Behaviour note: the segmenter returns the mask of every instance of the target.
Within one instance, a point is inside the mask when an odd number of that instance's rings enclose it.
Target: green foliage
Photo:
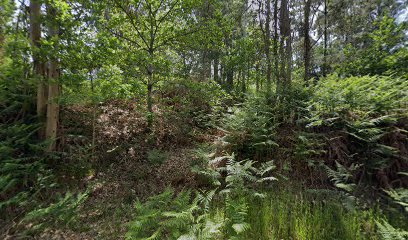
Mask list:
[[[245,102],[230,109],[231,114],[227,114],[224,119],[223,124],[228,134],[225,138],[225,141],[230,143],[233,148],[232,150],[244,158],[261,159],[270,159],[273,152],[279,149],[279,140],[278,132],[283,126],[292,125],[301,120],[306,113],[306,102],[310,95],[308,90],[296,82],[294,82],[292,87],[284,93],[268,97],[262,94],[258,94],[248,97]]]
[[[189,79],[176,79],[178,78],[166,81],[160,89],[161,93],[161,102],[172,109],[172,114],[177,114],[184,120],[199,127],[204,128],[212,127],[220,118],[226,104],[230,99],[229,94],[224,90],[221,87],[218,83],[212,81],[206,82],[199,82]]]
[[[347,170],[346,168],[336,161],[336,170],[333,170],[328,167],[327,168],[327,173],[329,177],[336,187],[343,190],[347,192],[352,192],[355,190],[356,186],[354,178],[354,173],[352,172],[357,170],[360,166],[352,164]]]
[[[406,231],[398,229],[395,228],[386,221],[384,220],[380,221],[376,221],[376,226],[377,224],[379,234],[383,240],[404,240],[408,238],[408,231]]]
[[[336,160],[344,164],[346,168],[361,166],[361,168],[353,173],[353,177],[364,171],[367,182],[372,182],[371,175],[377,172],[385,172],[397,165],[400,160],[398,153],[400,149],[396,148],[393,138],[397,137],[398,139],[406,137],[407,126],[403,123],[407,117],[408,87],[407,81],[396,77],[375,76],[353,77],[342,79],[332,75],[318,83],[314,88],[314,92],[308,108],[309,114],[307,127],[315,131],[319,129],[325,133],[329,148],[335,153],[331,159],[325,159],[328,164],[335,165],[330,160]],[[389,183],[381,179],[375,179],[384,187],[390,187]]]
[[[406,34],[403,32],[407,30],[407,23],[397,24],[393,17],[385,16],[374,23],[374,30],[367,34],[365,41],[366,46],[362,49],[358,49],[349,45],[345,50],[345,61],[340,64],[340,72],[349,76],[352,75],[388,75],[393,74],[401,77],[407,79],[408,69],[405,63],[408,59],[408,52],[406,46]]]
[[[166,189],[164,192],[156,196],[151,197],[147,202],[143,204],[139,201],[135,204],[136,212],[136,216],[129,226],[129,230],[125,237],[128,239],[210,239],[209,236],[218,234],[220,225],[216,223],[205,219],[205,215],[201,215],[198,203],[198,198],[192,199],[191,191],[182,191],[175,197],[173,189]]]
[[[225,171],[227,175],[225,179],[226,187],[220,193],[225,194],[225,211],[224,215],[225,223],[225,233],[232,239],[240,239],[244,233],[250,229],[250,223],[247,218],[249,207],[248,199],[259,197],[261,198],[265,196],[256,190],[257,185],[261,185],[261,183],[268,181],[273,181],[278,180],[270,175],[270,172],[275,168],[273,161],[262,163],[258,168],[254,166],[255,162],[251,160],[236,161],[234,156],[230,156],[225,167],[219,168],[219,171],[224,172]]]
[[[404,188],[397,188],[399,189],[385,190],[388,195],[393,199],[393,201],[399,205],[404,208],[405,212],[408,213],[408,189]]]
[[[128,239],[354,239],[375,238],[362,233],[373,233],[374,217],[372,212],[345,209],[333,201],[321,201],[298,194],[289,194],[266,191],[276,179],[270,172],[275,169],[273,158],[282,171],[293,165],[304,176],[303,170],[317,167],[319,174],[330,179],[346,196],[382,188],[400,209],[407,209],[406,176],[405,172],[408,128],[408,75],[407,24],[394,21],[399,9],[407,5],[401,1],[359,1],[325,1],[330,11],[321,11],[318,1],[312,1],[313,20],[310,24],[311,32],[325,38],[316,40],[311,48],[311,74],[315,75],[317,83],[309,87],[288,76],[301,76],[303,38],[283,39],[285,35],[300,36],[302,28],[289,28],[286,35],[284,1],[275,22],[280,30],[268,47],[267,29],[261,27],[267,19],[264,2],[225,0],[204,1],[200,0],[173,1],[166,0],[114,1],[39,1],[41,12],[41,47],[30,47],[29,30],[31,25],[26,1],[0,0],[0,214],[9,222],[20,222],[36,230],[69,226],[74,223],[88,194],[57,196],[57,171],[61,169],[63,180],[81,178],[81,184],[87,181],[76,167],[77,161],[84,173],[90,165],[112,157],[137,158],[135,151],[153,149],[147,152],[147,159],[153,169],[170,158],[169,153],[157,149],[191,143],[192,135],[202,130],[212,131],[201,139],[208,141],[217,128],[227,135],[219,138],[221,148],[210,154],[203,152],[192,161],[198,178],[190,181],[206,188],[197,192],[168,190],[144,203],[136,202],[136,215],[129,227]],[[62,105],[81,105],[90,116],[86,117],[87,124],[63,124],[68,117],[61,115],[58,133],[65,134],[61,139],[62,149],[72,150],[65,153],[43,153],[45,143],[38,140],[37,131],[43,127],[35,112],[36,86],[40,76],[32,76],[36,52],[43,64],[54,57],[58,61],[62,94],[57,101]],[[407,233],[394,228],[395,224],[377,220],[376,224],[383,238],[405,238]],[[298,19],[302,4],[288,8],[292,26],[303,25]],[[264,78],[266,68],[272,74],[278,89],[274,95]],[[331,69],[338,61],[337,72],[344,78],[333,75],[320,80],[316,74]],[[72,125],[84,141],[70,145],[68,133]],[[101,102],[111,102],[103,114],[98,118],[97,105]],[[46,30],[50,23],[58,25],[58,38]],[[147,115],[139,114],[141,103],[149,105]],[[50,6],[56,10],[55,16],[43,15]],[[232,96],[241,103],[231,107]],[[277,49],[276,39],[281,39],[283,45]],[[94,139],[112,134],[111,139]],[[92,174],[89,179],[106,175]],[[96,167],[103,172],[105,164]],[[144,178],[143,173],[131,177]]]
[[[264,97],[251,97],[240,107],[235,107],[232,111],[233,114],[227,115],[224,121],[228,134],[225,140],[232,144],[234,152],[240,153],[242,152],[248,154],[242,157],[251,157],[256,154],[266,154],[271,152],[274,148],[279,147],[275,140],[276,129],[277,125],[273,121],[273,111],[271,106],[269,105]]]
[[[45,143],[38,141],[37,136],[38,130],[41,126],[34,115],[34,107],[32,95],[34,91],[33,83],[35,79],[31,78],[25,78],[24,74],[27,71],[28,65],[24,60],[25,54],[17,54],[17,51],[26,51],[28,46],[28,41],[22,38],[19,33],[15,33],[15,41],[11,43],[10,38],[6,38],[6,43],[4,46],[6,51],[14,51],[17,55],[13,55],[5,61],[0,63],[0,164],[0,213],[7,219],[12,218],[28,209],[32,209],[43,192],[47,189],[54,186],[53,175],[46,163],[46,158],[44,153]]]
[[[346,210],[340,203],[342,201],[336,192],[331,191],[327,194],[299,191],[289,190],[286,185],[284,190],[278,190],[279,187],[262,199],[255,199],[251,201],[249,205],[248,220],[251,224],[251,228],[244,236],[248,239],[350,239],[377,239],[375,231],[375,222],[376,216],[372,211],[352,210]]]
[[[87,192],[75,195],[69,192],[64,195],[64,197],[60,197],[57,202],[53,203],[48,206],[34,209],[26,214],[22,221],[30,224],[30,231],[37,231],[41,230],[46,227],[51,227],[62,228],[76,224],[79,216],[80,205],[84,203],[88,197],[88,193]]]
[[[259,167],[255,167],[256,161],[250,160],[236,161],[234,156],[229,156],[225,167],[217,168],[221,172],[225,171],[227,175],[225,179],[226,185],[226,189],[222,191],[232,194],[236,194],[238,192],[245,192],[250,190],[251,185],[258,183],[262,183],[268,181],[273,181],[278,180],[270,175],[270,172],[275,169],[275,165],[272,161],[261,163]]]
[[[326,153],[326,148],[325,150],[326,145],[323,137],[321,134],[305,132],[299,132],[296,141],[294,149],[294,157],[303,161],[306,162],[309,167],[322,166],[324,162],[319,158]]]
[[[331,126],[339,117],[344,117],[346,120],[357,121],[372,120],[371,125],[375,124],[379,124],[383,121],[392,121],[398,116],[392,116],[395,114],[403,114],[408,100],[408,84],[406,80],[396,77],[376,76],[352,77],[341,79],[335,75],[331,75],[326,79],[321,80],[313,89],[314,94],[309,106],[309,111],[312,116],[311,120],[314,121],[309,125],[320,125],[324,123]]]
[[[43,146],[37,143],[35,138],[38,128],[35,124],[14,123],[12,124],[0,124],[0,154],[0,190],[1,194],[0,203],[0,211],[4,212],[7,207],[12,206],[23,206],[31,204],[34,196],[52,183],[51,179],[52,175],[46,165],[42,156]]]
[[[144,204],[136,203],[137,216],[131,224],[126,237],[130,239],[277,239],[378,239],[375,227],[377,216],[373,211],[353,210],[346,210],[339,204],[342,200],[336,192],[331,192],[321,199],[315,194],[299,191],[295,193],[287,190],[276,190],[267,194],[262,198],[246,195],[242,191],[235,197],[217,198],[212,191],[201,194],[193,201],[189,192],[181,192],[177,197],[172,190],[167,190],[163,193],[151,198]],[[203,198],[213,202],[208,210],[204,210]]]
[[[221,185],[221,176],[220,172],[216,169],[207,167],[210,161],[214,162],[218,162],[219,158],[211,160],[210,156],[209,152],[213,151],[212,147],[204,146],[195,150],[195,155],[193,160],[191,164],[191,169],[196,175],[197,182],[201,185],[209,186],[213,187],[217,187]]]
[[[54,195],[57,188],[57,178],[51,163],[58,155],[44,153],[48,142],[39,140],[38,135],[39,129],[44,128],[37,117],[35,111],[35,105],[36,85],[39,79],[32,76],[32,71],[29,41],[24,23],[27,17],[23,11],[16,12],[17,27],[10,28],[5,35],[1,34],[0,41],[0,213],[3,225],[1,230],[8,231],[11,236],[17,238],[24,238],[31,231],[37,231],[49,226],[62,227],[73,221],[78,214],[75,210],[85,199],[86,195],[79,195],[75,198],[72,194],[68,194],[63,198]],[[2,1],[5,5],[0,4],[1,11],[10,11],[10,1]],[[12,12],[7,12],[5,17],[10,17]],[[3,12],[0,21],[4,21]],[[52,202],[57,199],[56,203]]]
[[[192,200],[190,191],[184,191],[175,196],[173,190],[169,189],[159,195],[152,197],[144,205],[140,202],[136,202],[136,216],[134,221],[130,225],[127,237],[131,239],[216,239],[223,235],[230,237],[230,239],[240,239],[239,237],[251,227],[247,219],[247,213],[249,208],[248,201],[249,197],[260,197],[264,196],[256,191],[255,185],[266,181],[277,180],[269,175],[274,166],[272,162],[263,163],[257,168],[254,166],[255,162],[248,160],[238,162],[234,160],[234,156],[228,156],[228,161],[225,167],[217,169],[221,173],[226,172],[225,187],[220,192],[216,189],[206,191],[202,190],[195,194],[197,197]],[[215,199],[222,200],[223,212],[213,212]],[[221,174],[216,175],[220,178]]]

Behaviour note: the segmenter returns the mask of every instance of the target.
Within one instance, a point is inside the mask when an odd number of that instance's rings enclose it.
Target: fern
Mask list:
[[[61,228],[71,225],[77,221],[79,206],[84,203],[88,197],[88,192],[77,194],[76,196],[69,192],[68,192],[55,203],[50,204],[49,206],[40,208],[33,210],[26,214],[22,221],[31,223],[30,225],[31,231],[37,231],[50,226]]]
[[[404,240],[408,239],[408,231],[400,230],[395,228],[386,221],[384,220],[380,221],[376,221],[376,224],[378,228],[378,232],[381,237],[381,239],[386,240]]]
[[[399,189],[387,190],[384,191],[393,199],[393,201],[404,208],[407,213],[408,213],[408,189],[402,188]]]
[[[336,187],[346,191],[347,192],[352,192],[356,189],[356,184],[354,184],[353,175],[351,172],[354,171],[360,167],[359,165],[353,165],[348,169],[336,161],[336,169],[338,170],[333,170],[331,169],[332,168],[326,167],[327,173],[330,178],[333,182]]]
[[[191,201],[191,191],[183,191],[174,197],[174,190],[170,189],[166,189],[163,193],[152,197],[144,204],[138,201],[135,205],[136,213],[136,218],[130,223],[128,232],[125,237],[128,239],[177,239],[183,235],[185,239],[189,234],[193,225],[203,224],[199,212],[200,210],[198,204],[199,200],[198,196]]]

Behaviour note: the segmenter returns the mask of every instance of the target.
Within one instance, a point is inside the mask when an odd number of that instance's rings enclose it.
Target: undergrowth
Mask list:
[[[404,220],[406,204],[406,151],[408,85],[405,80],[394,77],[350,77],[345,80],[333,75],[306,89],[287,93],[287,95],[267,99],[262,96],[248,97],[247,101],[235,107],[225,116],[225,120],[220,128],[226,135],[218,140],[214,152],[207,154],[199,151],[194,171],[205,180],[215,189],[205,208],[196,201],[188,202],[202,211],[211,214],[199,215],[216,223],[214,231],[223,239],[404,239],[406,235]],[[293,172],[307,170],[310,174],[310,178],[320,178],[322,190],[280,190],[287,181],[279,182],[275,185],[263,181],[278,179],[270,175],[262,176],[263,169],[274,170],[275,165],[262,165],[276,157],[287,157],[279,160],[282,165],[274,175],[283,180]],[[393,205],[397,209],[394,216],[389,212]],[[214,221],[213,216],[222,217],[222,222]],[[339,190],[330,190],[329,181]],[[203,239],[217,239],[215,236]],[[191,239],[201,239],[194,235]]]

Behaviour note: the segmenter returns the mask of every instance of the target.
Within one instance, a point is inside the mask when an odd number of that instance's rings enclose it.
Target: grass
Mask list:
[[[282,190],[268,194],[265,199],[253,199],[249,205],[248,218],[247,222],[251,224],[251,228],[245,233],[244,239],[289,239],[332,240],[351,239],[355,240],[366,239],[377,239],[375,232],[375,220],[377,217],[373,210],[348,210],[335,198],[326,200],[322,199],[318,199],[312,194],[305,192],[294,192],[286,190]]]

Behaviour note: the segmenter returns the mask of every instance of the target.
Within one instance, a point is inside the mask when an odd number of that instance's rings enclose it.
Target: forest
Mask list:
[[[0,239],[84,239],[213,240],[231,239],[258,240],[408,240],[408,2],[404,0],[0,0]]]

